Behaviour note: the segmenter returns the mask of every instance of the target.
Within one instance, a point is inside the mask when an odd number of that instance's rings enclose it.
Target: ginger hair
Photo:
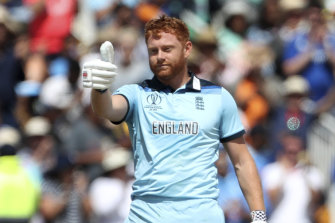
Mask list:
[[[145,33],[145,41],[147,42],[150,37],[156,38],[160,38],[160,33],[164,32],[172,34],[176,36],[178,40],[184,43],[185,43],[190,40],[190,36],[188,28],[186,24],[181,20],[180,19],[164,15],[160,17],[153,19],[147,22],[144,29]]]

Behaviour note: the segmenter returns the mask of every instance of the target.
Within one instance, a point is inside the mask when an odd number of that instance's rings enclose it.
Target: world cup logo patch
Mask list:
[[[162,109],[162,107],[160,105],[162,101],[162,99],[160,95],[157,93],[155,92],[150,94],[146,97],[146,101],[148,105],[145,106],[145,108],[150,110],[151,111],[156,111],[160,109]]]
[[[150,94],[147,98],[147,102],[152,105],[158,105],[160,104],[162,100],[160,96],[156,93],[154,93]]]

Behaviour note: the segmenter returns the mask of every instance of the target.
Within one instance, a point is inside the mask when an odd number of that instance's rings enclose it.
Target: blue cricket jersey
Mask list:
[[[135,181],[133,185],[133,198],[139,197],[152,196],[167,198],[185,199],[202,198],[216,199],[219,193],[218,188],[217,170],[215,164],[218,157],[218,149],[220,141],[225,142],[238,137],[244,134],[244,128],[240,120],[238,111],[235,101],[229,92],[223,88],[207,81],[199,79],[191,73],[191,79],[187,84],[174,91],[169,87],[164,85],[155,77],[151,80],[147,80],[141,84],[126,85],[118,89],[114,94],[123,95],[129,103],[129,109],[124,119],[128,125],[134,153],[135,175]]]

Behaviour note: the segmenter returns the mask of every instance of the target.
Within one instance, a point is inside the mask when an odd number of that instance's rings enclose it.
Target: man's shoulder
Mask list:
[[[210,81],[204,79],[198,78],[200,80],[201,88],[201,93],[210,94],[215,94],[220,95],[224,97],[230,97],[231,95],[231,94],[225,87]]]
[[[197,77],[196,77],[200,82],[201,89],[201,93],[210,94],[214,93],[215,94],[222,94],[223,91],[225,91],[225,89],[224,87],[217,84],[208,80]]]
[[[210,81],[197,77],[200,81],[202,87],[206,87],[219,88],[223,88],[223,87]]]

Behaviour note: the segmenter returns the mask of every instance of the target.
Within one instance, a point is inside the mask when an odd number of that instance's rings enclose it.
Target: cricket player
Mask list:
[[[254,162],[246,147],[243,136],[245,132],[240,120],[238,110],[235,102],[231,95],[222,87],[200,79],[187,69],[187,61],[192,49],[188,28],[183,21],[172,17],[162,16],[148,22],[145,26],[145,37],[149,58],[150,67],[154,75],[153,79],[147,80],[140,84],[125,85],[111,94],[107,91],[117,73],[117,68],[113,63],[114,54],[111,43],[105,42],[101,47],[102,60],[96,60],[85,63],[82,71],[84,87],[91,88],[91,103],[96,114],[118,124],[124,121],[128,124],[133,149],[135,169],[135,180],[133,185],[132,202],[129,215],[125,223],[224,223],[224,214],[217,201],[218,193],[218,187],[217,170],[214,163],[218,158],[218,152],[219,142],[223,143],[234,165],[240,185],[251,211],[251,223],[266,223],[266,217],[260,179]]]

